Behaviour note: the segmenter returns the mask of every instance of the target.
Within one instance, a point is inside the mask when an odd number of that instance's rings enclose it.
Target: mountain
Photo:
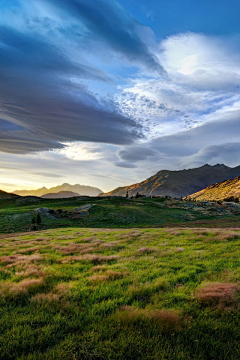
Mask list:
[[[45,187],[43,187],[37,190],[17,190],[12,193],[22,196],[37,196],[42,197],[40,196],[47,194],[49,190]]]
[[[71,191],[61,191],[57,193],[48,193],[42,196],[41,197],[41,198],[48,199],[65,198],[69,198],[79,196],[81,196],[77,193],[75,193]]]
[[[239,198],[240,192],[240,176],[237,177],[233,179],[225,180],[221,182],[213,184],[204,189],[200,191],[190,195],[192,199],[196,199],[198,201],[208,201],[221,200],[232,197],[232,196],[235,198]]]
[[[18,198],[19,196],[15,194],[6,192],[1,190],[0,191],[0,199],[5,199],[14,198]]]
[[[48,189],[45,187],[35,190],[18,190],[14,191],[14,194],[25,196],[29,195],[38,196],[40,197],[47,194],[51,193],[57,193],[63,191],[69,191],[79,194],[77,195],[96,196],[103,191],[99,189],[91,186],[79,185],[80,184],[71,185],[67,183],[64,183],[64,184]]]
[[[197,168],[176,171],[162,170],[158,172],[154,175],[139,183],[123,187],[119,187],[114,190],[107,193],[100,194],[100,196],[125,196],[127,191],[128,191],[129,196],[134,196],[137,192],[147,196],[160,195],[166,195],[174,197],[184,197],[199,191],[214,183],[222,181],[226,179],[232,179],[240,175],[240,166],[233,168],[231,168],[223,164],[219,164],[212,166],[207,164]]]

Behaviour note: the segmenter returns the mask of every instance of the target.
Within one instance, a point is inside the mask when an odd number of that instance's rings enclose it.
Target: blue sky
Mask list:
[[[115,187],[140,181],[163,169],[180,169],[221,162],[233,167],[240,164],[240,93],[240,24],[239,19],[240,5],[238,1],[143,0],[37,0],[2,0],[0,13],[0,150],[1,188],[9,191],[22,188],[34,188],[42,186],[52,186],[63,182],[87,184],[99,187],[105,191]]]
[[[240,2],[237,0],[159,0],[161,1],[153,0],[121,0],[118,2],[140,22],[147,26],[151,27],[158,38],[162,38],[180,33],[189,31],[193,32],[218,35],[240,33],[240,24],[239,20],[240,6]]]

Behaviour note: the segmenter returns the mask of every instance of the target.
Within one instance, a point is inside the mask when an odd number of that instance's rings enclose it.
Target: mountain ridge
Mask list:
[[[212,184],[206,188],[198,192],[189,195],[190,198],[199,201],[214,201],[223,200],[230,197],[239,198],[240,192],[240,176],[237,176],[237,177],[220,182]]]
[[[51,193],[57,193],[61,191],[70,191],[76,193],[80,195],[92,196],[96,196],[103,191],[98,188],[86,185],[82,185],[78,184],[73,185],[66,183],[64,183],[64,184],[49,188],[44,187],[34,190],[16,190],[12,193],[14,194],[22,196],[28,196],[28,195],[41,197],[42,196]]]
[[[2,190],[0,190],[0,199],[13,198],[18,198],[19,196],[17,194],[6,192]]]
[[[125,196],[128,191],[129,196],[134,196],[137,192],[147,196],[162,195],[166,195],[179,198],[184,197],[197,192],[216,182],[220,182],[227,179],[232,179],[240,175],[240,166],[232,168],[227,166],[224,164],[220,164],[212,165],[206,164],[201,167],[181,170],[161,170],[154,175],[141,182],[123,187],[119,187],[109,192],[100,194],[100,196]]]

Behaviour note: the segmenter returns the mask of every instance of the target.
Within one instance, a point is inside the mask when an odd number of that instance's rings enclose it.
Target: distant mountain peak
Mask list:
[[[101,193],[102,193],[102,190],[98,188],[86,185],[82,185],[78,184],[73,185],[66,183],[62,183],[64,184],[60,185],[50,188],[43,187],[39,189],[35,190],[18,190],[14,191],[14,194],[25,196],[30,195],[34,196],[38,196],[40,197],[50,193],[51,194],[58,193],[62,191],[66,192],[68,191],[76,194],[88,196],[96,196]]]

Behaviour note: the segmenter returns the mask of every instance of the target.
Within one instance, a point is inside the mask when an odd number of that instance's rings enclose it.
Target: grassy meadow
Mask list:
[[[52,229],[15,235],[0,235],[0,359],[85,359],[89,360],[140,359],[172,359],[176,360],[219,359],[240,360],[240,259],[239,255],[240,243],[240,230],[233,229],[167,228],[138,228],[128,229],[74,228]]]
[[[164,198],[141,198],[137,199],[115,198],[88,198],[52,199],[45,199],[24,197],[17,199],[0,199],[0,234],[30,231],[33,229],[31,222],[33,216],[36,217],[38,209],[50,209],[56,212],[61,212],[56,216],[40,212],[42,223],[36,228],[40,230],[72,227],[107,228],[126,228],[155,226],[162,227],[185,226],[202,227],[240,227],[240,204],[233,203],[229,206],[224,204],[198,202],[178,201],[173,199],[169,200]],[[83,211],[83,214],[76,214],[74,209],[91,204],[95,204],[87,211]]]

